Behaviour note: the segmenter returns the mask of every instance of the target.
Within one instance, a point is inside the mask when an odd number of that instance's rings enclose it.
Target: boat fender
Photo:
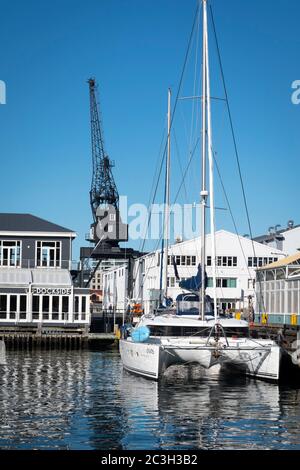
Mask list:
[[[142,326],[132,330],[131,335],[133,342],[142,342],[146,341],[149,337],[150,335],[150,331],[148,327],[146,326]]]

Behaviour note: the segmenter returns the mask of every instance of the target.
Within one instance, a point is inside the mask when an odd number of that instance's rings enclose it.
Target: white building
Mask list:
[[[112,309],[121,311],[126,310],[129,300],[130,295],[128,287],[129,285],[129,281],[128,262],[124,262],[124,265],[109,269],[102,273],[103,279],[103,309],[106,310]]]
[[[268,234],[260,236],[254,238],[254,240],[258,242],[277,249],[281,250],[286,256],[295,254],[296,252],[300,250],[300,225],[294,225],[294,221],[289,220],[286,228],[279,230],[280,224],[273,227],[269,227]]]
[[[240,310],[248,307],[249,295],[254,302],[255,292],[254,288],[255,268],[275,261],[283,255],[282,251],[224,230],[218,230],[216,234],[217,280],[217,295],[220,307],[224,309]],[[149,312],[158,300],[160,280],[160,250],[143,256],[134,261],[132,276],[132,285],[128,281],[128,266],[124,265],[116,269],[112,269],[106,272],[103,277],[104,287],[104,298],[103,302],[104,308],[113,307],[117,309],[125,309],[129,298],[142,302],[145,312]],[[200,262],[201,244],[201,237],[194,239],[174,244],[169,248],[168,281],[168,295],[174,299],[183,291],[179,286],[179,282],[176,278],[171,258],[174,255],[180,280],[195,276]],[[208,280],[207,294],[213,297],[212,284],[211,251],[210,235],[207,235],[206,245],[207,249],[206,269]]]
[[[95,290],[102,291],[103,289],[103,277],[104,273],[108,270],[114,269],[120,266],[123,266],[126,261],[127,260],[121,259],[122,260],[114,259],[109,259],[107,260],[102,260],[94,274],[94,275],[90,282],[90,288],[91,290]]]

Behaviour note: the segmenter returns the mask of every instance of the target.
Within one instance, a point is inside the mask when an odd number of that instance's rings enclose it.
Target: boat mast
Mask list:
[[[207,12],[206,9],[206,0],[204,0],[204,19],[205,41],[206,72],[206,80],[207,102],[207,121],[208,153],[209,175],[210,218],[211,244],[211,255],[212,263],[214,307],[214,313],[215,321],[217,321],[217,310],[216,279],[216,250],[215,227],[214,191],[213,161],[212,142],[211,110],[210,85],[209,63],[208,44]]]
[[[206,10],[206,0],[203,0],[203,30],[202,63],[202,163],[201,167],[202,175],[202,183],[200,195],[201,199],[200,203],[201,209],[201,274],[202,284],[200,288],[200,316],[203,321],[205,317],[205,276],[206,254],[206,205],[208,194],[206,187],[206,40],[207,36],[205,33],[205,17],[207,17]]]
[[[167,148],[166,169],[165,186],[164,209],[164,226],[161,251],[160,272],[160,306],[162,305],[163,297],[167,298],[167,294],[168,288],[167,284],[168,276],[168,255],[169,239],[170,209],[170,147],[171,149],[170,142],[171,116],[171,91],[172,90],[168,89],[168,103],[167,126]]]
[[[167,130],[168,134],[167,139],[167,150],[166,173],[166,193],[165,204],[164,227],[164,237],[165,241],[164,260],[164,296],[167,300],[168,287],[167,283],[168,275],[168,250],[169,246],[170,224],[170,169],[171,147],[170,131],[171,129],[171,91],[169,87],[168,92],[168,111],[167,124],[168,128]]]

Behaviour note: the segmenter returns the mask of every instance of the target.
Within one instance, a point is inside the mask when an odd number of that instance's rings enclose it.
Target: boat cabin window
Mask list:
[[[189,327],[171,326],[165,325],[167,326],[149,326],[150,332],[150,336],[168,336],[172,337],[185,336],[190,336],[205,337],[209,335],[211,330],[211,326],[199,327],[200,328],[193,327]],[[227,337],[249,337],[249,328],[245,327],[225,327],[224,330]]]

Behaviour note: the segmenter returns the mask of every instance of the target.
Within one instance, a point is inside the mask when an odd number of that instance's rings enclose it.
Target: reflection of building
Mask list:
[[[73,231],[34,216],[27,214],[0,214],[0,324],[17,324],[22,325],[30,323],[49,324],[88,324],[90,319],[89,310],[89,289],[74,288],[71,275],[72,267],[72,240],[77,236]]]
[[[260,319],[265,323],[273,323],[277,324],[300,325],[300,252],[293,255],[286,257],[257,270],[257,280],[256,284],[257,294],[259,300],[259,309]]]
[[[249,297],[253,298],[255,294],[254,288],[255,270],[256,266],[262,266],[276,260],[283,253],[278,250],[253,241],[249,239],[224,230],[219,230],[216,234],[217,274],[217,295],[221,309],[240,309],[248,307]],[[119,309],[125,308],[129,297],[142,302],[147,313],[158,301],[160,280],[160,250],[145,255],[135,260],[132,273],[133,283],[128,282],[129,269],[126,265],[113,269],[108,270],[103,277],[104,298],[103,305],[111,305]],[[200,262],[201,242],[200,237],[192,240],[177,243],[171,246],[169,250],[168,281],[168,294],[174,299],[183,291],[179,287],[179,281],[176,277],[172,262],[172,258],[175,262],[180,280],[190,277],[195,275]],[[207,235],[206,245],[207,249],[207,257],[206,261],[208,281],[207,293],[212,296],[212,267],[210,235]]]

